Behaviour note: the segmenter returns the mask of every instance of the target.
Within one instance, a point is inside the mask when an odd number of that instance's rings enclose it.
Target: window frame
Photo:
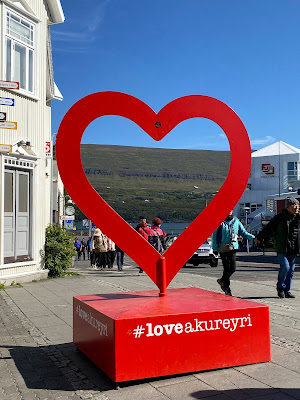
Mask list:
[[[25,67],[26,71],[25,84],[25,88],[19,87],[18,93],[28,95],[32,97],[36,95],[37,81],[36,83],[37,76],[36,72],[37,58],[37,23],[35,20],[23,15],[14,9],[11,8],[4,5],[2,18],[3,24],[2,30],[3,36],[2,42],[3,48],[3,62],[2,64],[4,80],[19,81],[14,75],[15,71],[15,45],[18,45],[25,49]],[[29,25],[32,32],[32,44],[25,43],[25,42],[16,38],[6,31],[8,31],[8,18],[10,18],[9,13]],[[10,79],[8,79],[7,62],[7,42],[9,38],[11,44],[10,53],[11,66],[10,67]],[[31,73],[30,70],[30,52],[32,52],[31,63]],[[31,79],[32,91],[29,87]]]

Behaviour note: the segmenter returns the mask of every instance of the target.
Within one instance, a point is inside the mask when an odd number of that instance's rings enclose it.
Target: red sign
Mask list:
[[[269,308],[265,305],[197,288],[168,289],[168,296],[163,299],[158,298],[156,291],[149,291],[77,296],[73,298],[73,338],[75,346],[85,354],[105,373],[115,382],[228,367],[260,362],[270,361],[270,343]]]
[[[274,166],[273,166],[270,164],[262,164],[262,168],[261,166],[263,172],[267,175],[274,175]]]
[[[84,97],[72,106],[63,119],[59,128],[56,144],[56,153],[58,166],[61,177],[68,193],[83,213],[102,230],[142,268],[159,288],[162,293],[189,258],[220,224],[234,207],[242,195],[246,187],[251,169],[251,149],[247,132],[242,122],[234,111],[224,103],[214,98],[200,95],[192,95],[179,98],[168,104],[157,113],[139,99],[124,93],[110,91],[95,93]],[[228,175],[222,187],[209,204],[169,248],[162,256],[105,202],[90,184],[85,174],[81,161],[80,144],[83,133],[90,123],[97,118],[106,115],[115,115],[124,117],[134,122],[156,141],[160,141],[176,127],[181,122],[190,118],[201,117],[214,121],[221,127],[227,136],[230,145],[231,155],[231,162]],[[72,154],[72,169],[69,159],[65,154]],[[86,110],[83,115],[82,109]]]
[[[45,145],[45,153],[46,157],[52,157],[51,146],[51,142],[49,141],[50,142],[46,142]]]
[[[19,82],[5,81],[0,80],[0,88],[9,89],[19,89]]]

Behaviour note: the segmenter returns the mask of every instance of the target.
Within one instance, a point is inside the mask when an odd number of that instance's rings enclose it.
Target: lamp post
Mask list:
[[[244,208],[246,216],[245,222],[246,228],[247,231],[248,225],[248,216],[250,209],[249,207],[246,207]],[[248,239],[246,239],[247,251],[248,254],[249,252],[249,243]]]

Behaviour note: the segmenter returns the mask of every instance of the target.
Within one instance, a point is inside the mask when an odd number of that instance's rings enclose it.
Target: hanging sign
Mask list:
[[[6,113],[5,112],[1,112],[0,110],[0,122],[6,121]]]
[[[8,98],[0,97],[0,105],[10,106],[14,106],[14,104],[15,100],[11,98]]]
[[[19,82],[4,81],[0,80],[0,88],[11,89],[19,89]]]
[[[75,220],[75,216],[74,215],[70,216],[66,215],[68,216],[60,216],[60,219],[63,220]]]
[[[17,128],[17,122],[5,121],[4,122],[0,121],[0,128],[8,129],[12,129],[16,130]]]
[[[51,144],[51,143],[49,140],[47,143],[46,141],[45,148],[45,156],[48,157],[52,157]]]
[[[0,152],[10,152],[8,153],[12,152],[12,145],[4,144],[0,144]]]

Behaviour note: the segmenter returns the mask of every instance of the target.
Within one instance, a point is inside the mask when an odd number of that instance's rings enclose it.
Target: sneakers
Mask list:
[[[285,296],[285,293],[283,289],[277,289],[278,297],[280,298],[284,298],[288,296]]]
[[[139,273],[143,273],[144,272],[142,268],[139,267]]]
[[[225,292],[226,289],[224,284],[222,280],[221,279],[217,279],[217,283],[221,286],[221,289]]]
[[[292,294],[291,293],[290,291],[283,293],[285,294],[285,298],[294,298],[296,297]]]
[[[231,289],[230,288],[226,288],[225,291],[225,295],[232,296]]]

